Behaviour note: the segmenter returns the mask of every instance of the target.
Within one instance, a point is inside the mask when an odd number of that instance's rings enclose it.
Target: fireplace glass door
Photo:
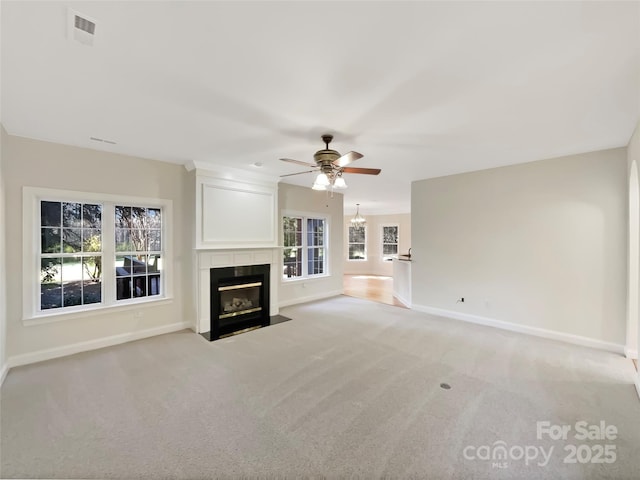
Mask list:
[[[219,308],[219,319],[224,320],[261,311],[262,307],[260,303],[260,290],[262,286],[262,282],[254,282],[244,284],[224,286],[217,287],[220,297]],[[229,322],[220,322],[224,324]]]
[[[208,336],[208,340],[215,340],[221,337],[254,328],[268,326],[270,322],[269,310],[270,302],[269,288],[270,284],[270,264],[254,265],[214,268],[210,269],[210,322],[211,328]]]

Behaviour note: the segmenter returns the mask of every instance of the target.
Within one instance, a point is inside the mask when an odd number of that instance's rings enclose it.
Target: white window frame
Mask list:
[[[389,261],[392,259],[397,258],[400,250],[400,228],[399,224],[393,223],[388,224],[382,224],[380,227],[380,248],[381,256],[383,261]],[[393,255],[384,255],[384,246],[386,245],[384,241],[384,227],[396,227],[398,232],[397,239],[397,253]]]
[[[23,323],[28,324],[37,324],[82,317],[90,313],[100,313],[106,309],[139,307],[145,304],[156,304],[173,300],[173,264],[172,241],[170,233],[173,222],[173,204],[171,200],[164,199],[61,190],[33,187],[23,187]],[[40,201],[51,201],[102,204],[102,303],[91,304],[40,310],[40,205]],[[115,248],[115,205],[137,206],[162,209],[161,235],[162,243],[162,255],[161,294],[116,301]]]
[[[284,245],[284,226],[283,217],[293,217],[302,218],[302,265],[303,275],[289,278],[284,278],[284,267],[281,254],[279,263],[280,267],[280,275],[281,283],[285,284],[300,281],[306,281],[321,278],[325,278],[331,276],[330,271],[330,247],[329,243],[330,237],[331,219],[330,215],[311,212],[304,212],[287,210],[281,212],[279,221],[280,225],[280,235],[282,239],[282,245]],[[309,219],[319,219],[324,220],[325,224],[324,238],[325,266],[325,272],[321,274],[308,274],[308,254],[307,233],[307,226],[306,221]]]
[[[363,226],[364,232],[364,259],[352,259],[349,257],[350,253],[350,244],[359,244],[363,242],[350,242],[350,229],[353,227],[350,223],[347,228],[347,246],[346,257],[347,261],[352,262],[364,262],[368,261],[368,245],[367,241],[368,237],[368,232],[366,224]]]

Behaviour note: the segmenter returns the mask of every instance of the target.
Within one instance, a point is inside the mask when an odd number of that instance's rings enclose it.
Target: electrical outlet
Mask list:
[[[143,312],[139,310],[138,310],[134,312],[133,315],[134,318],[139,319],[143,317]]]

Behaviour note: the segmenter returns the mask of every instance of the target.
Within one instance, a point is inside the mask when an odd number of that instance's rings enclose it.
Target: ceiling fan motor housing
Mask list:
[[[323,173],[328,174],[334,170],[333,162],[342,156],[336,151],[329,149],[318,150],[314,155],[314,159],[317,165],[320,166]]]

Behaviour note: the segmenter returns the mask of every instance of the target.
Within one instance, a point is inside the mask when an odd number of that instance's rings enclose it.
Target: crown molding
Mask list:
[[[207,162],[190,160],[184,164],[185,169],[190,172],[195,171],[197,176],[210,177],[234,181],[245,182],[278,183],[280,179],[279,176],[256,171],[223,165],[209,163]]]

